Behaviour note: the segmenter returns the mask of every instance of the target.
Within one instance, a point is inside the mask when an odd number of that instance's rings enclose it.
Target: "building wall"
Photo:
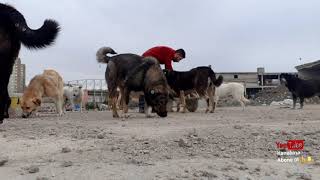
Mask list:
[[[222,75],[223,76],[225,81],[228,82],[243,82],[254,83],[258,83],[257,73],[221,73],[219,74],[218,72],[218,75]]]
[[[10,79],[8,87],[9,94],[11,95],[14,93],[23,93],[23,92],[25,88],[25,84],[26,68],[25,64],[21,64],[21,59],[19,58],[17,59],[16,59]]]
[[[263,79],[261,78],[262,76],[257,73],[253,72],[243,72],[239,73],[235,72],[231,72],[229,73],[217,73],[218,75],[222,75],[224,78],[224,82],[241,82],[247,85],[248,88],[258,88],[262,86],[262,79],[263,81],[263,85],[266,86],[276,86],[280,84],[279,78],[281,73],[264,73],[263,75]]]

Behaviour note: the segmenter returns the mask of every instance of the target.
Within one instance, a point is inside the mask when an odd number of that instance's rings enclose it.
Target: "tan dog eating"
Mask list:
[[[30,81],[29,85],[24,92],[24,93],[21,99],[21,107],[23,111],[23,113],[22,117],[25,118],[29,117],[32,113],[32,112],[36,111],[39,106],[41,105],[42,97],[49,97],[53,99],[56,105],[56,109],[58,114],[61,116],[63,112],[62,107],[63,109],[63,82],[62,78],[56,71],[52,70],[44,70],[43,74],[39,75],[37,75]]]

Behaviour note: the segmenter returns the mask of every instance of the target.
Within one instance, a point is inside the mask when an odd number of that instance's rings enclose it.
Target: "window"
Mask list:
[[[234,79],[238,79],[238,75],[234,75]]]

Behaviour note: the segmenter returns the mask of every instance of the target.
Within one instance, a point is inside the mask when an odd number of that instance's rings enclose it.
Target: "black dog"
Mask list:
[[[296,105],[297,98],[299,97],[300,101],[300,106],[301,110],[303,108],[304,98],[309,98],[315,96],[319,96],[320,98],[320,81],[318,80],[305,80],[298,78],[296,75],[284,73],[280,75],[282,82],[285,82],[285,85],[292,94],[293,102],[293,109],[295,109]]]
[[[214,104],[213,97],[215,89],[213,86],[217,87],[221,85],[223,81],[223,77],[220,75],[217,79],[214,72],[211,68],[210,66],[200,66],[202,67],[197,67],[192,69],[189,71],[180,72],[178,71],[172,71],[164,70],[169,86],[174,90],[176,94],[180,96],[181,103],[183,104],[184,108],[183,112],[187,111],[186,110],[186,105],[184,95],[186,90],[187,91],[195,91],[200,97],[204,97],[210,100],[212,104],[212,108],[210,112],[214,112],[215,105]],[[207,110],[208,112],[209,110],[209,106]]]
[[[9,117],[8,113],[8,109],[10,105],[11,101],[8,92],[7,88],[12,71],[15,60],[18,56],[21,45],[21,43],[28,48],[43,48],[53,43],[59,31],[59,27],[58,23],[52,20],[46,20],[41,28],[37,30],[33,30],[28,27],[24,18],[22,14],[12,7],[8,5],[0,3],[0,124],[3,123],[3,119]]]

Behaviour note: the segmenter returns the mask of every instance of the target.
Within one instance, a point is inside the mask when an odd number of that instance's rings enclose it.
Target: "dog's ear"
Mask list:
[[[111,51],[108,53],[113,54],[117,54],[117,52],[115,52],[112,48]]]
[[[79,89],[82,89],[82,85],[79,85]]]
[[[38,98],[34,98],[32,101],[33,103],[39,106],[41,105],[41,100]]]

